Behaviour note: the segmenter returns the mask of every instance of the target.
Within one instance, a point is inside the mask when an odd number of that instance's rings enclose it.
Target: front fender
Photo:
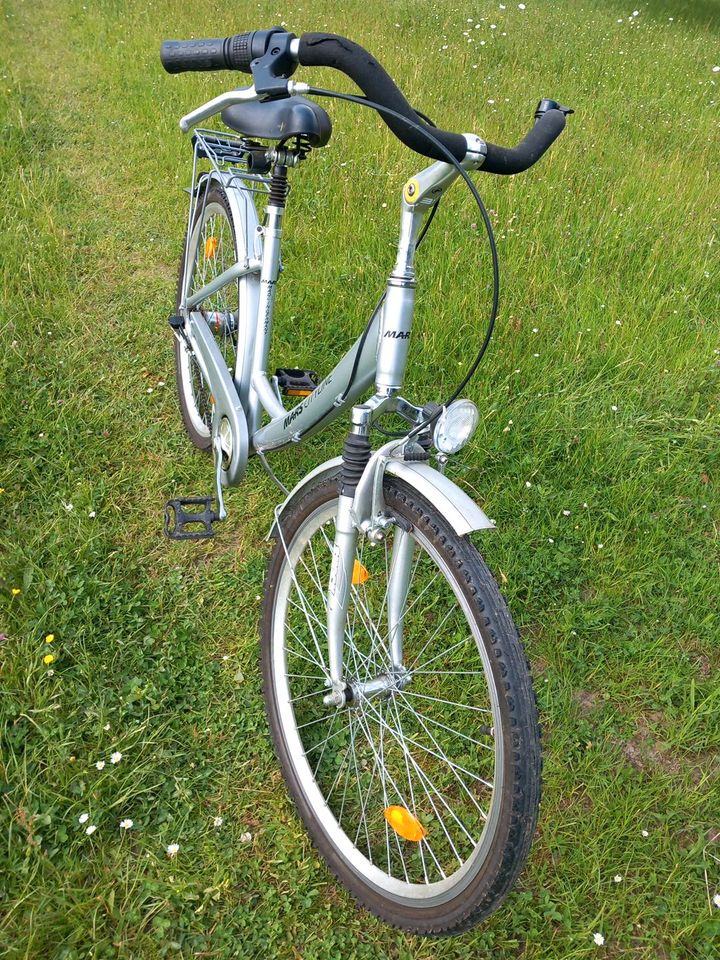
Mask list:
[[[458,535],[463,536],[474,531],[484,529],[495,529],[495,525],[484,512],[465,492],[446,476],[425,462],[408,462],[391,457],[386,463],[385,472],[405,482],[433,505],[448,521]]]
[[[403,481],[440,510],[460,537],[473,531],[483,529],[495,529],[495,525],[475,502],[451,480],[426,463],[408,462],[390,458],[385,465],[385,472]],[[312,484],[331,477],[338,477],[342,467],[342,457],[337,457],[320,465],[298,483],[275,512],[275,519],[266,539],[277,536],[277,523],[290,506],[300,501]]]

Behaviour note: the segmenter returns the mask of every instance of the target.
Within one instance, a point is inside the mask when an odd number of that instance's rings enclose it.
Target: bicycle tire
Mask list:
[[[332,534],[323,533],[324,525],[331,523],[337,498],[337,480],[318,481],[296,505],[290,505],[283,517],[268,565],[262,621],[261,652],[267,714],[274,744],[290,794],[314,844],[338,879],[362,905],[387,923],[416,934],[431,936],[454,935],[477,924],[496,910],[510,892],[528,856],[538,814],[541,784],[541,760],[538,718],[528,664],[517,631],[495,581],[475,546],[466,538],[457,536],[437,509],[404,482],[386,477],[384,492],[388,511],[406,527],[410,525],[417,555],[417,568],[426,553],[439,567],[469,626],[482,661],[489,691],[492,683],[497,701],[492,729],[502,733],[495,736],[495,770],[502,759],[502,787],[489,805],[484,833],[467,861],[473,868],[460,867],[456,884],[429,880],[427,866],[431,858],[416,853],[427,840],[422,840],[413,847],[393,838],[399,848],[407,885],[391,877],[393,863],[398,859],[387,838],[387,881],[383,881],[373,857],[373,848],[366,821],[367,855],[357,856],[359,825],[353,841],[344,824],[346,793],[338,815],[338,796],[331,802],[334,791],[340,791],[341,776],[349,782],[356,780],[361,820],[371,799],[372,777],[364,803],[362,793],[369,775],[361,760],[353,775],[349,759],[339,762],[331,790],[320,786],[322,763],[330,740],[345,737],[346,751],[355,754],[356,738],[340,730],[325,740],[313,779],[309,757],[315,748],[302,741],[298,722],[309,704],[317,704],[310,693],[292,697],[300,681],[291,688],[289,678],[316,671],[318,678],[323,671],[307,664],[312,659],[300,654],[299,635],[290,623],[291,611],[290,597],[295,595],[303,602],[299,575],[309,583],[320,581],[315,551],[311,551],[317,581],[308,565],[309,578],[302,569],[301,560],[319,530],[321,534],[320,548],[331,545]],[[440,764],[426,763],[427,754],[421,754],[426,773],[409,765],[407,744],[417,743],[416,752],[423,748],[417,740],[408,739],[405,746],[393,744],[406,762],[409,791],[415,805],[412,777],[424,786],[434,808],[428,785]],[[412,884],[402,850],[410,850],[415,861],[422,860],[422,877],[419,884]],[[385,789],[385,766],[391,747],[387,745],[379,763],[373,761],[373,775],[377,766]],[[399,717],[405,717],[406,703],[394,706],[400,737],[406,737]],[[457,797],[463,793],[448,775],[441,785],[444,790],[455,787]],[[295,658],[302,656],[303,673],[293,674]],[[322,721],[313,720],[302,724],[307,734]],[[458,701],[454,701],[457,717],[459,708],[480,709]],[[404,614],[406,626],[410,623],[411,603],[407,603]],[[423,881],[427,892],[443,889],[442,893],[423,897]],[[488,757],[479,748],[466,748],[479,757]],[[362,728],[369,744],[370,720]],[[377,721],[378,737],[382,742],[383,726]],[[423,696],[404,692],[390,697]],[[417,792],[428,813],[429,803]],[[332,758],[324,762],[333,772]],[[435,728],[423,723],[432,736]],[[438,591],[438,602],[443,609],[442,596]],[[435,670],[438,674],[460,672]],[[346,670],[351,669],[346,652]],[[435,818],[435,833],[441,835]],[[340,754],[341,746],[330,748]],[[391,705],[386,708],[392,721]],[[447,657],[453,647],[445,647]],[[361,720],[353,721],[358,730]],[[364,849],[365,838],[359,837]],[[486,836],[492,822],[492,833]]]
[[[199,401],[206,407],[202,410],[195,392],[204,388],[204,380],[196,363],[186,345],[174,336],[174,347],[176,382],[180,410],[184,426],[193,444],[199,449],[208,453],[211,449],[210,413],[208,398]],[[190,244],[186,242],[180,264],[176,298],[176,312],[180,312],[180,306],[187,253],[196,261],[199,254],[200,241],[204,238],[202,228],[214,217],[226,221],[232,243],[231,259],[226,263],[215,254],[215,275],[219,274],[224,268],[236,262],[239,257],[238,240],[232,211],[224,190],[213,183],[204,190],[197,203],[197,211],[190,232]],[[233,344],[228,343],[231,336],[224,331],[216,336],[221,351],[228,361],[229,368],[233,365],[237,348],[237,331],[239,323],[237,318]],[[223,289],[203,305],[211,309],[215,306],[228,306],[227,302],[219,299],[228,296]],[[234,294],[229,295],[237,302],[237,281]],[[194,286],[191,277],[190,288]]]

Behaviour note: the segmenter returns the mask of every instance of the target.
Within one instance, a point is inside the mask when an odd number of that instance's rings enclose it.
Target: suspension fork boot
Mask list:
[[[343,450],[343,462],[340,480],[340,496],[354,497],[357,486],[371,457],[371,445],[368,435],[361,435],[350,432],[346,438]]]

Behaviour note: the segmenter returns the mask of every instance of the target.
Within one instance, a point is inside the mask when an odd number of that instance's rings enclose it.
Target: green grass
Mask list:
[[[206,957],[359,958],[711,958],[720,956],[720,912],[706,901],[720,886],[719,846],[706,844],[720,829],[718,596],[720,288],[717,269],[720,155],[719,2],[654,0],[629,5],[609,0],[528,0],[525,12],[493,2],[276,5],[178,0],[3,0],[0,78],[2,453],[0,616],[2,779],[0,802],[0,956],[13,959]],[[220,75],[167,77],[156,51],[163,37],[218,36],[282,21],[296,31],[330,29],[368,45],[398,79],[412,101],[449,129],[474,130],[496,142],[516,141],[526,129],[538,96],[555,96],[577,108],[563,137],[536,170],[510,181],[477,177],[497,228],[504,283],[498,333],[470,393],[482,411],[482,426],[454,474],[498,522],[499,531],[478,541],[520,622],[535,673],[545,737],[544,797],[539,831],[528,867],[506,905],[480,928],[453,941],[429,942],[402,935],[360,912],[317,859],[287,796],[271,748],[261,701],[256,627],[275,491],[256,463],[228,500],[231,517],[209,545],[170,545],[161,537],[161,510],[168,496],[211,491],[211,466],[188,447],[176,410],[167,325],[181,244],[190,154],[176,118],[232,81]],[[391,265],[401,185],[419,164],[371,115],[334,103],[334,140],[293,176],[274,360],[322,369],[356,337]],[[481,335],[487,300],[487,266],[470,197],[458,187],[446,201],[420,258],[419,305],[408,395],[424,402],[447,393]],[[341,427],[275,462],[288,481],[338,450]],[[342,78],[318,72],[312,81],[349,88]],[[98,830],[88,837],[77,820],[84,811]],[[122,837],[118,823],[127,816],[135,827]]]

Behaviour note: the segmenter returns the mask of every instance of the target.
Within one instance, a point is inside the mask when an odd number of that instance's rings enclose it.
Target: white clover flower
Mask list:
[[[598,932],[594,934],[593,938],[596,945],[601,946],[605,943],[604,936]]]
[[[222,826],[224,821],[222,816],[216,816],[213,821],[213,827],[218,828]]]
[[[120,821],[119,825],[121,829],[126,830],[130,829],[135,825],[132,819],[127,818]]]
[[[597,546],[598,549],[602,549],[604,548],[604,544],[602,543],[598,543]],[[647,835],[646,833],[645,835]]]
[[[551,544],[555,544],[553,543],[555,542],[553,538],[548,538],[548,542]]]
[[[720,71],[720,66],[716,66],[713,66],[712,71],[714,73],[719,73]]]
[[[647,837],[649,836],[649,832],[645,829],[641,830],[641,836],[648,838]]]
[[[86,828],[85,832],[87,835],[91,835],[95,832],[97,828],[96,825],[91,824]]]
[[[97,770],[102,770],[105,766],[105,761],[100,760],[95,763],[95,766]]]
[[[713,897],[713,903],[716,907],[720,908],[720,893],[716,893]]]
[[[68,513],[73,511],[74,507],[72,503],[66,503],[63,501],[62,503],[64,508]]]
[[[252,839],[252,833],[248,832],[245,832],[241,834],[240,839],[241,842],[246,843],[250,842]]]
[[[619,408],[618,407],[617,405],[611,405],[611,409],[613,412],[617,412]]]
[[[119,763],[123,756],[121,752],[117,751],[111,754],[110,758],[110,762],[115,765]]]
[[[79,816],[78,821],[81,825],[87,822],[89,818],[89,814],[88,813],[84,813]]]
[[[640,11],[636,10],[632,13],[633,18],[634,17],[638,17],[640,15]]]
[[[519,3],[518,5],[518,9],[520,10],[524,10],[526,9],[526,5],[523,3]]]
[[[562,512],[563,516],[567,517],[571,515],[571,511],[569,510],[563,510]]]
[[[93,518],[93,520],[96,516],[96,512],[95,510],[91,510],[88,514],[89,518]]]
[[[172,858],[176,856],[179,851],[180,847],[179,843],[172,843],[167,846],[166,851],[168,857]]]
[[[108,722],[103,726],[103,730],[105,731],[109,731],[110,729],[110,723]]]
[[[530,482],[529,480],[525,482],[526,489],[527,488],[531,488],[532,486],[531,480]]]
[[[613,879],[615,883],[621,883],[623,879],[622,875],[616,874]]]

